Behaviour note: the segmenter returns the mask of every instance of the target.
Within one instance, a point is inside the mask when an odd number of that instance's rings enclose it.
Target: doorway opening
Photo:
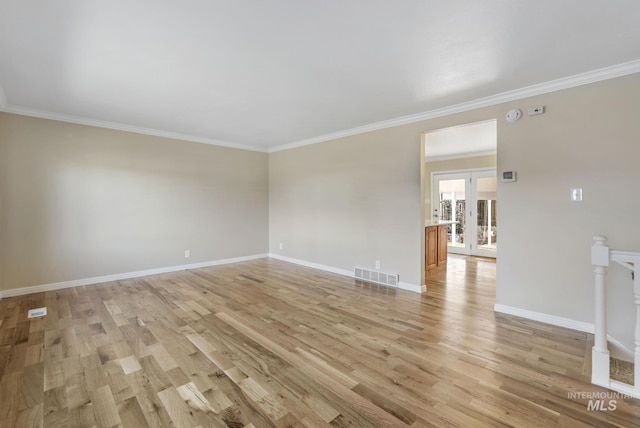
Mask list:
[[[425,189],[425,225],[444,222],[449,222],[447,238],[447,249],[449,253],[496,258],[498,245],[498,198],[496,172],[497,168],[497,121],[492,119],[485,121],[472,123],[426,132],[424,138],[425,168],[423,188]]]

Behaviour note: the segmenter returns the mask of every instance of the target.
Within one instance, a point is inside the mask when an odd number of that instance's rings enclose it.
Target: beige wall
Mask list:
[[[500,245],[498,251],[498,303],[546,313],[580,321],[593,322],[593,275],[590,263],[590,249],[593,235],[606,235],[614,248],[640,251],[640,230],[638,219],[640,208],[640,194],[636,188],[640,180],[638,161],[640,157],[640,73],[628,76],[574,88],[512,103],[525,111],[529,107],[544,105],[547,112],[542,116],[526,117],[512,125],[500,120],[498,127],[498,164],[500,170],[516,170],[518,175],[517,183],[499,183]],[[631,307],[631,285],[618,283],[618,288],[625,288],[626,300],[615,299],[610,302],[610,314],[618,322],[632,324],[633,315],[626,310]],[[583,187],[584,200],[578,203],[569,201],[572,187]]]
[[[270,251],[290,257],[349,270],[356,264],[371,268],[376,260],[381,260],[383,270],[399,272],[403,281],[420,281],[422,265],[422,203],[425,190],[418,185],[425,172],[419,146],[423,132],[497,118],[497,171],[514,170],[519,175],[516,183],[498,183],[498,189],[501,242],[498,251],[497,304],[588,323],[593,322],[593,282],[589,251],[592,235],[606,234],[615,247],[640,251],[640,231],[637,220],[640,204],[634,184],[639,182],[640,137],[640,74],[628,76],[476,110],[276,153],[270,154]],[[516,123],[507,123],[503,116],[509,108],[523,109],[545,105],[545,114],[532,117],[526,115]],[[569,202],[570,187],[583,187],[585,200],[580,203]],[[283,250],[278,249],[278,242],[284,242]]]
[[[355,265],[374,269],[376,259],[381,261],[381,270],[400,274],[400,280],[418,286],[420,282],[420,237],[419,230],[422,218],[420,199],[420,134],[415,128],[404,127],[384,130],[294,149],[272,153],[269,158],[270,210],[270,251],[275,254],[345,270],[353,271]],[[279,250],[279,243],[283,243],[283,249]]]
[[[426,193],[425,198],[425,219],[430,219],[431,211],[431,202],[426,203],[426,199],[430,201],[432,197],[431,188],[431,174],[437,172],[475,169],[480,168],[495,168],[497,164],[497,155],[487,155],[485,156],[480,156],[460,158],[445,160],[425,162],[425,172],[423,184]]]
[[[268,252],[268,154],[208,145],[0,113],[0,222],[1,290],[93,277],[259,254]],[[191,259],[184,258],[184,249],[191,249]]]
[[[399,273],[401,281],[418,286],[423,284],[423,267],[425,177],[423,135],[425,131],[493,119],[502,114],[503,107],[492,107],[391,128],[270,154],[269,161],[270,253],[350,271],[356,266],[374,269],[376,260],[381,260],[381,271]],[[279,242],[283,242],[283,249],[279,250]]]

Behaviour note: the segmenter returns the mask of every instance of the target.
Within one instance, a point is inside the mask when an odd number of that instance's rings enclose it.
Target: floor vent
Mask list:
[[[28,311],[28,318],[32,318],[39,317],[47,315],[47,308],[45,307],[41,307],[43,308],[32,309]]]
[[[366,281],[396,287],[398,287],[399,281],[399,275],[372,270],[368,270],[360,267],[354,267],[354,275],[356,279],[360,279]]]

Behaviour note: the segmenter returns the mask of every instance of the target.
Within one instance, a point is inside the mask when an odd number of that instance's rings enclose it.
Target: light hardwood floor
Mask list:
[[[272,427],[341,427],[608,426],[640,426],[639,400],[618,398],[615,411],[587,411],[587,399],[569,399],[570,392],[604,392],[588,382],[590,335],[494,313],[495,289],[495,262],[475,258],[451,257],[447,268],[431,272],[427,293],[422,295],[363,283],[336,275],[268,259],[56,291],[0,300],[0,426],[5,427]],[[48,316],[27,321],[27,309],[47,306]]]

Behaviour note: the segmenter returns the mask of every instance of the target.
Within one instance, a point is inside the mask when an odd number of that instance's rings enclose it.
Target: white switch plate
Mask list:
[[[184,255],[185,258],[190,258],[191,254],[190,250],[185,250]]]
[[[279,249],[282,250],[283,248],[283,243],[279,243]]]
[[[380,270],[380,261],[378,260],[376,260],[375,264],[375,268],[376,270]]]
[[[582,188],[572,188],[571,191],[571,201],[582,201]]]

